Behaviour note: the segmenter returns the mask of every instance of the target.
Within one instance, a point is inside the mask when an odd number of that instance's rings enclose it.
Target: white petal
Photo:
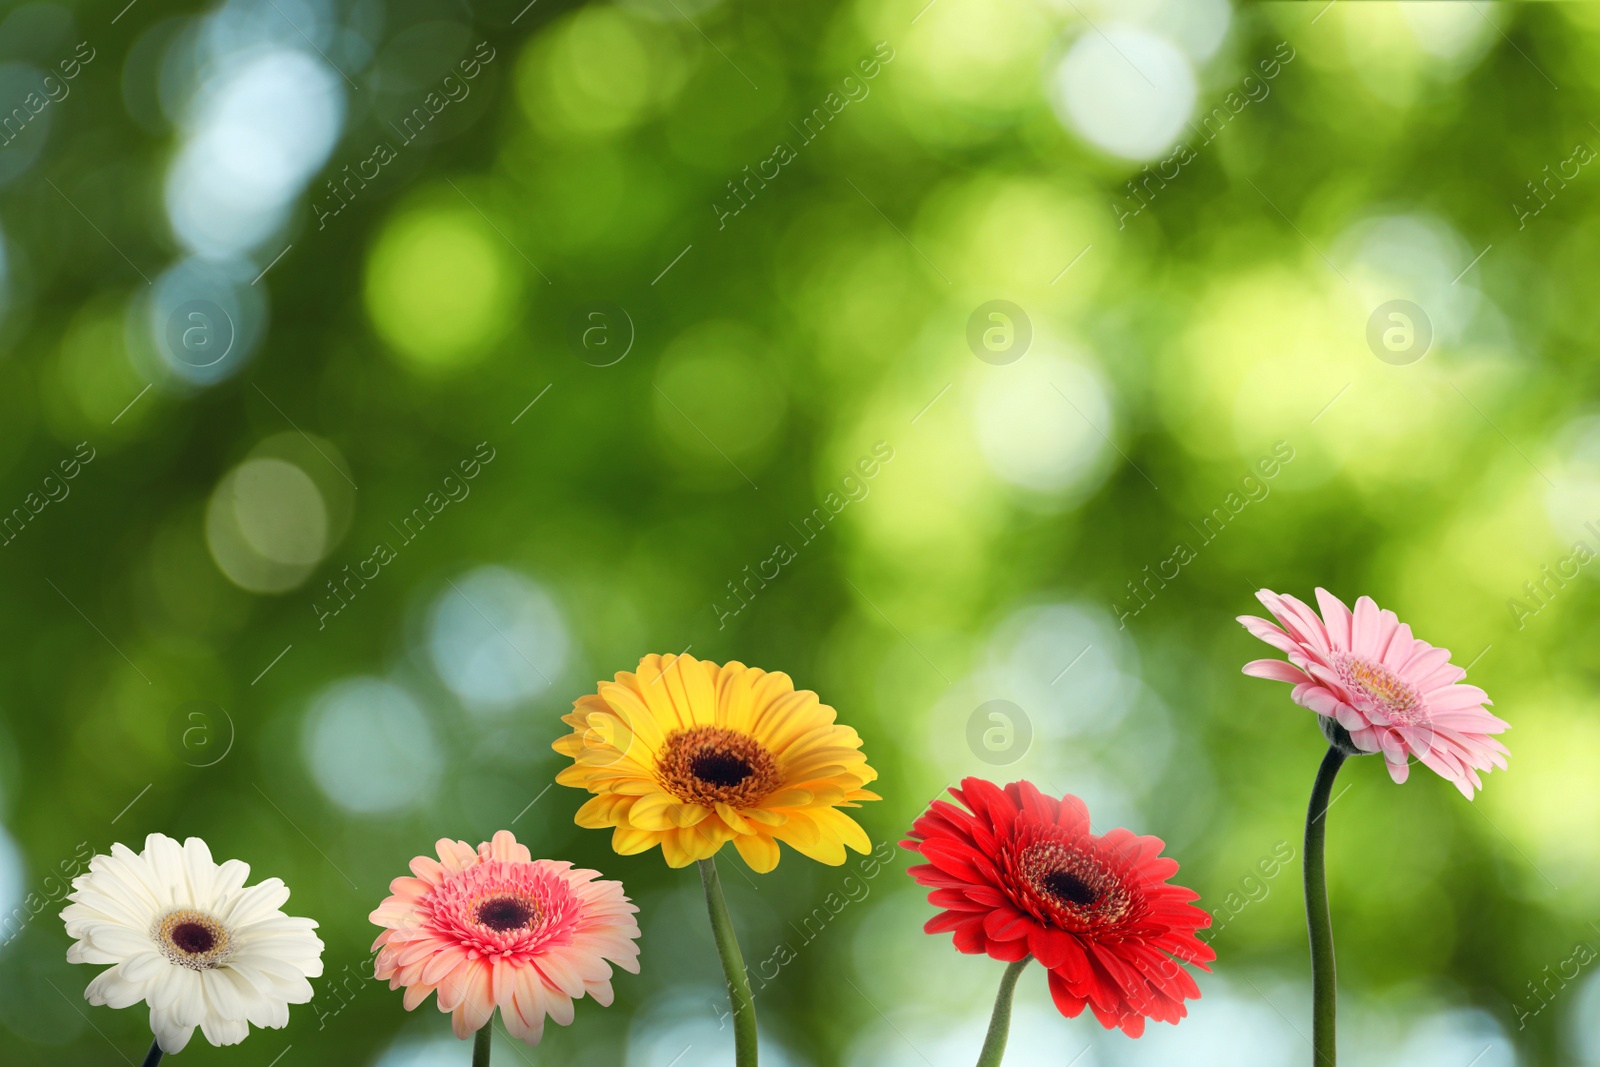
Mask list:
[[[253,1001],[247,1018],[250,1024],[262,1028],[280,1029],[286,1026],[289,1020],[289,1011],[288,1004],[282,1000],[263,997]],[[297,1003],[304,1003],[308,1001],[297,1001]]]
[[[197,907],[210,908],[213,904],[216,867],[207,844],[199,837],[189,837],[182,845],[184,871],[190,888],[190,898]]]
[[[248,1034],[249,1026],[244,1020],[231,1020],[210,1016],[201,1025],[202,1032],[210,1043],[215,1046],[235,1045],[241,1043]]]
[[[67,953],[67,959],[68,963],[109,964],[121,962],[122,958],[96,949],[93,945],[85,941],[78,941],[69,946]]]
[[[128,1007],[145,999],[146,986],[144,982],[129,981],[123,974],[120,967],[114,967],[96,976],[89,984],[85,991],[85,998],[92,1005],[103,1005],[118,1009]]]
[[[144,859],[121,844],[115,844],[110,855],[97,855],[91,859],[91,873],[80,878],[84,888],[126,901],[153,915],[168,905],[158,881]]]
[[[85,920],[115,921],[138,929],[148,929],[153,923],[158,912],[151,902],[143,897],[132,897],[126,894],[105,892],[97,885],[88,885],[78,891],[73,898],[76,902],[63,909],[61,916],[68,923]]]
[[[193,1026],[181,1024],[168,1012],[152,1008],[150,1012],[150,1026],[163,1052],[169,1055],[180,1052],[187,1044],[194,1030]]]
[[[258,996],[254,989],[241,977],[234,975],[228,967],[210,969],[200,972],[204,994],[212,1015],[226,1019],[242,1020],[246,1017],[250,1002]]]
[[[269,878],[234,895],[221,910],[218,918],[233,930],[271,918],[289,896],[289,890],[279,878]]]
[[[213,884],[214,907],[220,910],[228,900],[242,889],[249,876],[250,866],[239,859],[229,859],[217,867],[215,880]]]
[[[155,945],[148,933],[135,930],[120,924],[105,922],[85,924],[82,939],[87,945],[100,952],[111,955],[115,960],[126,959],[155,949]]]
[[[194,903],[192,889],[189,884],[185,867],[182,847],[175,839],[157,833],[147,836],[143,857],[159,889],[162,901],[168,905],[190,905]]]
[[[173,965],[167,958],[157,951],[149,951],[132,956],[121,964],[118,969],[127,980],[141,983],[152,980]]]
[[[147,983],[147,1000],[152,1008],[171,1014],[176,1024],[191,1027],[197,1025],[206,1014],[205,1003],[200,976],[196,971],[180,966],[175,966]]]

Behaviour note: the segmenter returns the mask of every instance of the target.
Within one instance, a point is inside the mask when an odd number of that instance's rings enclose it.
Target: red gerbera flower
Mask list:
[[[1210,915],[1189,903],[1199,897],[1193,890],[1166,882],[1178,869],[1177,861],[1159,856],[1163,841],[1119,828],[1100,836],[1091,834],[1088,810],[1071,794],[1058,801],[1024,780],[1004,788],[971,776],[950,792],[968,810],[936,800],[901,844],[929,860],[908,870],[917,883],[932,889],[928,900],[944,910],[924,925],[927,933],[953,932],[956,949],[1013,963],[1031,955],[1048,968],[1051,997],[1063,1015],[1076,1018],[1087,1004],[1101,1024],[1138,1038],[1146,1017],[1174,1023],[1186,1015],[1184,1000],[1201,994],[1179,960],[1204,967],[1216,955],[1194,932],[1211,924]]]

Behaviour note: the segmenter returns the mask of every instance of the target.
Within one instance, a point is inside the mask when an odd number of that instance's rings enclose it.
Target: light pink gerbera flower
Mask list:
[[[1510,727],[1485,709],[1491,703],[1483,689],[1459,682],[1467,672],[1449,662],[1449,651],[1414,638],[1410,627],[1363,595],[1353,611],[1325,589],[1315,589],[1322,617],[1300,600],[1263,589],[1256,595],[1283,628],[1259,618],[1241,615],[1238,620],[1257,637],[1287,654],[1288,662],[1263,658],[1244,665],[1246,675],[1293,683],[1292,700],[1341,726],[1361,753],[1381,753],[1395,783],[1406,781],[1410,754],[1453,784],[1469,799],[1483,786],[1478,772],[1506,766],[1507,749],[1492,736]]]
[[[502,830],[475,850],[464,841],[438,840],[438,860],[420,855],[409,864],[416,877],[399,877],[390,884],[392,894],[370,915],[371,921],[386,928],[376,939],[376,977],[396,989],[405,986],[404,1006],[411,1011],[436,990],[439,1010],[451,1013],[455,1036],[465,1039],[487,1024],[498,1006],[507,1032],[532,1046],[541,1040],[546,1015],[565,1026],[574,1018],[573,1000],[587,994],[603,1005],[612,1004],[611,964],[638,973],[637,908],[624,894],[621,882],[599,880],[599,871],[575,869],[569,861],[533,860],[527,847],[517,843],[511,832]]]

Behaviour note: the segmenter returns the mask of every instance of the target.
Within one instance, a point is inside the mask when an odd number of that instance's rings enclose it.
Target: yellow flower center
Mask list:
[[[1427,709],[1414,689],[1385,666],[1352,656],[1346,656],[1337,663],[1336,669],[1347,686],[1367,699],[1388,718],[1408,726],[1414,726],[1428,722]]]
[[[231,938],[226,928],[213,917],[192,909],[179,909],[168,913],[158,920],[151,934],[161,952],[174,964],[196,970],[212,969],[226,963],[231,955]]]
[[[745,734],[722,727],[699,726],[670,733],[657,761],[657,772],[664,788],[683,801],[709,807],[721,801],[736,809],[752,807],[779,787],[781,778],[776,758],[759,742]]]

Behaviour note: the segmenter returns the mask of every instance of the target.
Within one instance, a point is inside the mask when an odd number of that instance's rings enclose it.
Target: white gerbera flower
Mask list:
[[[308,979],[322,975],[322,942],[311,932],[318,926],[312,919],[286,916],[280,909],[290,892],[276,877],[245,888],[250,866],[236,859],[216,865],[205,842],[192,836],[182,844],[162,834],[150,834],[142,854],[116,843],[110,855],[94,855],[88,873],[73,879],[72,903],[62,913],[68,935],[76,940],[66,955],[72,963],[115,964],[92,980],[84,994],[91,1004],[121,1008],[148,1002],[152,1030],[163,1053],[176,1053],[185,1047],[197,1025],[212,1045],[237,1044],[248,1035],[249,1026],[283,1028],[288,1022],[288,1004],[309,1002],[313,992]]]

